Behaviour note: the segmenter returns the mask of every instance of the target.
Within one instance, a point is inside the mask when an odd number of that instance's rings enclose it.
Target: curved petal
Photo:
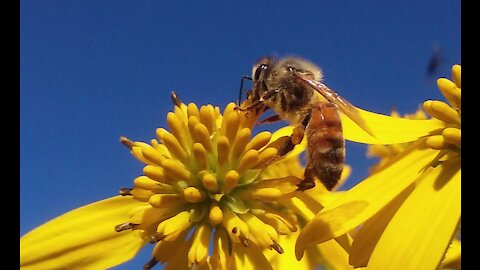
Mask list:
[[[444,123],[435,119],[423,120],[415,120],[388,116],[367,111],[357,108],[361,117],[363,118],[370,128],[375,137],[373,137],[360,127],[348,117],[342,114],[341,115],[345,139],[356,142],[370,144],[392,144],[408,142],[417,140],[419,138],[427,135],[434,131],[444,128]]]
[[[46,223],[24,235],[20,240],[20,269],[62,269],[67,266],[71,269],[103,269],[120,264],[131,259],[145,243],[140,236],[138,231],[115,232],[114,226],[125,222],[134,214],[136,208],[141,208],[146,204],[129,197],[116,196],[81,207],[66,213]]]
[[[369,269],[436,269],[440,264],[451,241],[460,218],[461,211],[460,206],[460,162],[458,158],[446,161],[429,172],[408,198],[404,202],[388,225],[377,244],[373,252],[368,265]]]
[[[351,247],[349,258],[350,264],[357,268],[358,267],[363,267],[367,266],[370,257],[377,243],[386,227],[391,219],[413,189],[415,185],[411,185],[385,207],[365,222],[357,232]]]
[[[420,138],[445,128],[444,123],[436,119],[421,120],[417,120],[393,117],[358,109],[359,113],[368,125],[372,134],[376,135],[374,137],[360,127],[353,121],[342,113],[341,116],[344,136],[346,140],[367,144],[394,144],[414,141]],[[287,126],[280,129],[272,135],[272,141],[282,137],[291,135],[294,127],[292,126]],[[288,155],[294,155],[303,151],[306,145],[305,137],[300,144],[295,147]]]
[[[262,251],[258,246],[251,244],[247,248],[241,244],[234,244],[233,246],[232,255],[228,269],[236,270],[249,269],[258,269],[273,270],[272,266],[267,259]]]
[[[434,158],[438,151],[430,149],[419,149],[418,145],[414,144],[400,157],[393,162],[392,165],[377,173],[370,176],[346,192],[339,198],[320,211],[305,227],[302,231],[297,241],[296,248],[297,258],[301,258],[304,249],[311,245],[320,243],[337,237],[348,232],[372,216],[383,208],[418,178],[422,174],[424,167],[428,165]]]

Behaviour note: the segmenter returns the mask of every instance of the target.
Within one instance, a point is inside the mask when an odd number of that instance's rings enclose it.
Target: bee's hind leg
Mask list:
[[[294,147],[298,144],[300,144],[304,137],[305,131],[306,126],[307,126],[311,116],[311,111],[308,111],[301,123],[294,127],[292,134],[287,138],[287,139],[279,148],[277,154],[265,163],[265,167],[277,161],[282,158],[294,149]]]

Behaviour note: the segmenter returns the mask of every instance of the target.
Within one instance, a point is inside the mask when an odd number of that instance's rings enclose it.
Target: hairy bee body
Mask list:
[[[289,142],[279,151],[279,155],[283,155],[292,150],[294,145],[299,143],[305,134],[307,141],[307,148],[308,160],[303,180],[299,187],[299,191],[313,187],[315,177],[319,179],[329,191],[338,183],[344,166],[345,158],[345,144],[342,129],[342,125],[337,106],[319,95],[323,89],[314,86],[324,78],[321,69],[314,64],[307,60],[295,57],[289,57],[278,59],[271,57],[263,57],[253,66],[253,72],[252,107],[259,106],[266,106],[274,110],[278,116],[276,119],[285,119],[302,131],[292,135]]]

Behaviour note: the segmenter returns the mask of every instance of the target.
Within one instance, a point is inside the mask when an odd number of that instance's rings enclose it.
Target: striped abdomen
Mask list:
[[[311,117],[309,123],[306,128],[308,161],[305,172],[305,183],[313,183],[315,175],[330,191],[338,182],[344,167],[345,155],[345,144],[340,116],[335,105],[328,102],[319,102],[312,105]]]

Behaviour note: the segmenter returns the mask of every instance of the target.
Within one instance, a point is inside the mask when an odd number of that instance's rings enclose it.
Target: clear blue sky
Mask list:
[[[46,221],[67,211],[91,202],[116,195],[119,188],[132,186],[132,180],[141,174],[142,164],[132,157],[126,148],[119,143],[119,136],[124,135],[134,140],[147,141],[155,137],[155,128],[166,126],[164,115],[173,108],[168,94],[174,89],[185,102],[210,103],[222,107],[236,99],[241,76],[249,74],[254,61],[262,55],[275,53],[280,56],[292,54],[308,58],[322,67],[325,74],[325,83],[359,107],[386,114],[394,107],[402,113],[412,113],[423,100],[440,97],[434,78],[426,76],[427,64],[435,46],[441,47],[443,60],[435,76],[450,77],[452,64],[460,63],[460,0],[396,1],[267,1],[191,1],[185,4],[178,1],[34,1],[21,0],[20,5],[20,129],[20,231],[21,235]],[[365,146],[353,143],[347,143],[347,161],[354,169],[349,186],[368,175],[367,168],[374,161],[365,157]],[[150,249],[146,249],[136,260],[114,269],[140,269],[150,256]]]

